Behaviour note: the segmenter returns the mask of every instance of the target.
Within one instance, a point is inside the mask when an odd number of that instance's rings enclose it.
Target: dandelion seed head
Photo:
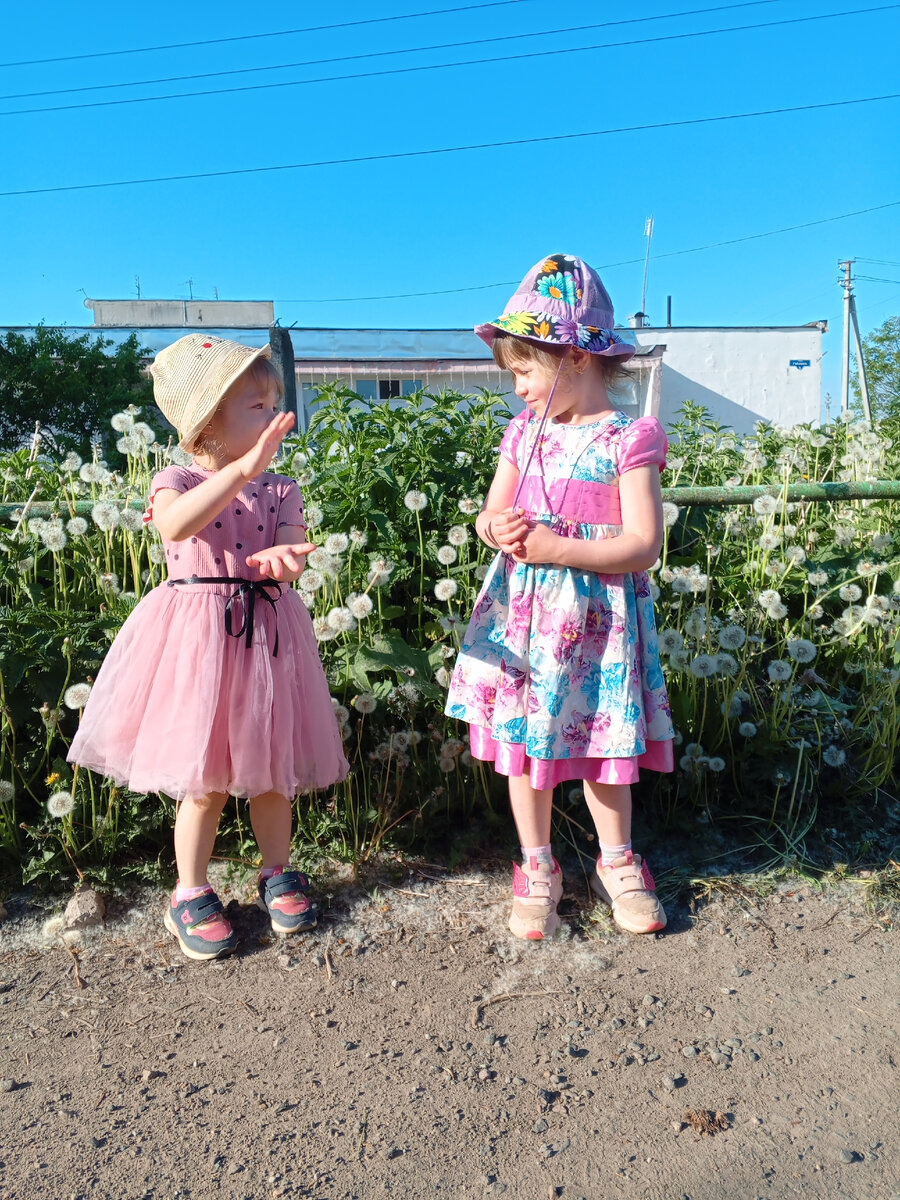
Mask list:
[[[743,628],[735,624],[730,624],[719,630],[717,637],[720,646],[726,650],[735,650],[740,648],[746,643],[746,634]]]
[[[115,504],[103,501],[94,505],[92,511],[92,518],[97,527],[104,531],[111,531],[119,526],[121,519],[120,511]]]
[[[317,505],[310,504],[305,507],[304,514],[307,524],[309,528],[317,528],[321,525],[324,518],[323,510]]]
[[[787,651],[789,658],[793,661],[801,664],[805,664],[813,661],[817,654],[817,649],[814,643],[807,639],[800,638],[790,639],[787,643]]]
[[[331,608],[327,614],[326,619],[329,626],[336,632],[346,632],[356,628],[356,620],[350,610],[345,607],[338,606]]]
[[[452,545],[447,544],[438,548],[437,553],[437,559],[443,565],[449,565],[455,562],[457,558],[457,553]]]
[[[458,592],[458,585],[456,581],[451,579],[441,579],[435,586],[434,591],[436,598],[440,601],[448,601]]]
[[[368,595],[351,593],[347,598],[346,606],[356,620],[362,620],[368,616],[372,611],[374,606],[372,600]]]
[[[0,780],[0,804],[8,804],[15,798],[15,788],[13,784],[6,780]]]
[[[663,523],[665,527],[673,527],[678,520],[681,511],[678,505],[667,501],[662,503]]]
[[[458,501],[458,510],[465,515],[475,515],[479,510],[479,506],[475,500],[467,497],[464,497]]]
[[[448,688],[450,683],[450,675],[445,667],[440,667],[435,674],[435,678],[438,684],[443,688]]]
[[[318,642],[326,642],[332,640],[336,635],[336,630],[329,623],[326,617],[316,617],[313,621],[313,628],[314,634]]]
[[[742,737],[751,738],[755,737],[757,734],[757,727],[752,721],[743,721],[738,726],[738,732]]]
[[[352,700],[353,707],[359,712],[364,715],[370,714],[375,711],[377,704],[375,696],[371,693],[361,693]]]
[[[690,663],[690,673],[697,678],[711,678],[716,672],[716,661],[712,656],[705,654],[699,654]]]
[[[769,662],[767,669],[769,679],[773,682],[784,682],[790,679],[792,675],[792,668],[789,662],[775,659]]]
[[[842,766],[846,760],[846,754],[844,750],[834,745],[829,745],[823,752],[823,761],[828,765],[836,768]]]
[[[55,818],[60,819],[70,814],[74,809],[75,805],[75,801],[74,797],[70,791],[57,791],[50,796],[47,801],[46,806],[48,814]]]
[[[675,629],[665,629],[660,632],[658,636],[658,645],[660,653],[668,655],[682,648],[684,644],[684,638],[681,632]]]
[[[355,527],[351,527],[349,534],[350,541],[355,547],[360,548],[364,547],[368,541],[368,533],[360,530]]]
[[[134,425],[134,418],[127,412],[122,411],[114,414],[109,422],[114,431],[121,433],[125,433],[131,430]]]
[[[311,595],[320,589],[324,584],[324,576],[313,567],[306,567],[299,578],[298,583],[299,590],[304,593]]]
[[[67,707],[72,710],[76,710],[83,709],[86,705],[91,692],[91,685],[85,682],[72,685],[64,692],[64,702]]]
[[[826,585],[829,577],[827,572],[821,569],[817,569],[808,573],[807,578],[807,582],[814,587],[818,587]]]
[[[424,510],[427,506],[428,502],[428,498],[426,494],[413,488],[404,495],[404,505],[412,512],[418,512]]]
[[[729,678],[734,676],[737,672],[738,668],[738,664],[736,660],[730,653],[724,652],[720,652],[714,656],[715,666],[717,674]]]
[[[720,773],[724,771],[726,766],[725,760],[718,756],[714,756],[709,758],[707,765],[710,771],[716,773]]]
[[[756,514],[762,516],[767,516],[776,512],[779,506],[777,500],[773,497],[769,495],[759,495],[753,502],[752,508]]]
[[[336,556],[345,553],[349,547],[349,539],[344,533],[335,533],[328,536],[324,543],[324,549],[329,555]]]

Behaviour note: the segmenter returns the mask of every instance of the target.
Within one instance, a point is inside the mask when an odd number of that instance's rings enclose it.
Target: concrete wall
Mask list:
[[[274,324],[274,303],[270,301],[166,300],[101,300],[85,299],[85,306],[94,312],[94,326],[115,327],[132,326],[156,328],[163,327],[220,328],[268,327]]]
[[[676,327],[634,329],[633,334],[637,345],[664,345],[659,416],[663,424],[670,427],[685,399],[706,406],[715,420],[742,433],[750,432],[758,420],[787,425],[820,421],[822,337],[827,325],[823,321],[806,326],[773,328],[708,329]]]

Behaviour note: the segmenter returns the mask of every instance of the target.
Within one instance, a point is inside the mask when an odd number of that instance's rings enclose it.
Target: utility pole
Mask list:
[[[844,273],[842,281],[844,290],[843,298],[844,304],[841,406],[842,413],[847,413],[849,409],[850,337],[852,329],[857,362],[861,400],[865,419],[871,422],[871,412],[855,302],[852,278],[852,265],[855,260],[845,260],[838,262]]]

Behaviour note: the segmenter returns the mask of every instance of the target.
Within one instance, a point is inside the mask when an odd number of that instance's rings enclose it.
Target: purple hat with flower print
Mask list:
[[[506,306],[502,315],[495,320],[475,327],[476,335],[491,347],[498,330],[542,344],[577,346],[593,354],[609,357],[630,358],[636,351],[615,332],[612,302],[597,273],[580,258],[559,254],[552,254],[543,259],[530,270]]]

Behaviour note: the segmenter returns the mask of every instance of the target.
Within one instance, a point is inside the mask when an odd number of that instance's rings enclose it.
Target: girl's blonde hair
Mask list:
[[[564,345],[543,345],[526,338],[519,337],[499,329],[493,337],[492,352],[495,362],[504,370],[514,371],[518,364],[536,364],[551,373],[556,373],[560,360],[572,347]],[[620,357],[605,357],[601,355],[591,355],[592,361],[596,361],[603,384],[610,390],[630,383],[634,376],[623,366]]]
[[[278,371],[267,357],[258,357],[251,362],[244,371],[240,373],[222,395],[207,424],[184,448],[189,454],[208,453],[221,450],[220,444],[211,433],[210,426],[219,408],[233,387],[249,375],[258,389],[267,391],[273,385],[280,402],[283,398],[285,390],[283,381]]]

